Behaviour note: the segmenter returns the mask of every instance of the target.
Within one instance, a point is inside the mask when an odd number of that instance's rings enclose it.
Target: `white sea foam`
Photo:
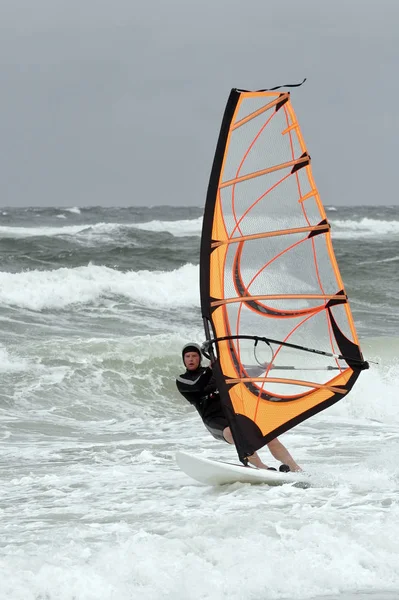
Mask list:
[[[199,329],[187,331],[126,339],[49,339],[40,348],[32,339],[24,351],[39,352],[43,363],[29,381],[18,378],[13,408],[1,412],[2,454],[0,532],[2,541],[0,597],[22,600],[50,599],[117,600],[143,599],[210,600],[308,599],[328,594],[346,600],[357,591],[360,599],[377,590],[399,589],[399,523],[397,451],[398,407],[396,396],[399,375],[384,364],[362,375],[351,396],[281,437],[297,459],[312,473],[313,486],[306,490],[285,486],[274,488],[238,484],[216,488],[203,487],[177,469],[173,454],[178,448],[229,461],[237,459],[233,448],[215,441],[206,431],[194,409],[175,392],[174,377],[181,369],[180,345],[186,338],[198,339]],[[395,339],[382,358],[384,362],[395,361]],[[381,353],[380,341],[367,344],[372,357]],[[261,450],[262,458],[273,461],[266,449]],[[55,359],[64,365],[44,364]]]
[[[26,359],[22,359],[16,356],[11,355],[8,351],[4,346],[0,346],[0,373],[15,373],[26,370],[28,366],[28,362]]]
[[[73,304],[100,304],[107,300],[121,296],[131,301],[147,305],[160,306],[198,306],[199,299],[198,266],[187,264],[180,268],[169,272],[147,270],[123,272],[103,266],[92,265],[74,268],[61,268],[56,270],[42,271],[35,270],[18,273],[10,273],[0,272],[0,304],[16,306],[38,311],[45,309],[61,309]]]
[[[130,600],[134,598],[145,600],[244,600],[308,599],[316,595],[335,594],[342,600],[349,598],[342,590],[369,591],[375,588],[395,590],[399,569],[394,555],[398,548],[391,530],[388,514],[381,514],[381,527],[377,537],[368,525],[369,514],[363,514],[363,525],[350,510],[337,512],[334,505],[325,508],[305,502],[300,494],[285,493],[285,500],[265,491],[251,490],[259,505],[255,506],[249,491],[242,488],[231,489],[219,494],[206,494],[193,486],[185,486],[184,480],[179,478],[183,489],[173,486],[169,493],[156,490],[165,512],[169,510],[180,523],[172,530],[166,527],[160,510],[151,499],[146,503],[149,511],[161,519],[158,530],[144,522],[140,530],[134,530],[128,522],[92,524],[92,538],[97,537],[100,529],[110,542],[95,545],[84,543],[89,531],[79,523],[70,532],[62,547],[55,543],[52,550],[31,544],[31,555],[17,551],[2,565],[4,597],[16,600],[32,600],[43,597],[62,600]],[[122,476],[129,478],[127,470],[113,468],[112,479],[119,492],[123,484]],[[320,512],[326,517],[342,522],[337,528],[323,521]],[[239,496],[246,503],[241,512],[241,522],[239,526]],[[208,506],[208,519],[204,514],[199,498]],[[398,518],[398,510],[393,508],[390,519]],[[88,484],[93,487],[93,473],[89,472]],[[355,594],[356,599],[362,600],[369,595]],[[243,567],[248,561],[249,548],[251,553],[250,565]],[[184,511],[177,517],[176,505]],[[63,493],[57,504],[65,502]],[[325,503],[334,502],[334,497],[329,497]]]
[[[69,208],[64,208],[63,210],[67,212],[68,212],[75,214],[81,214],[81,212],[80,208],[76,207],[73,207]]]

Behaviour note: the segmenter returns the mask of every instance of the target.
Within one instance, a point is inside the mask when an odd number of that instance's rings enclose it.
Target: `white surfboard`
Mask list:
[[[252,467],[245,467],[244,465],[229,463],[192,455],[183,451],[176,452],[176,461],[181,470],[194,479],[202,483],[209,485],[220,485],[236,483],[237,482],[255,484],[265,483],[269,485],[281,485],[287,483],[306,482],[306,476],[302,473],[295,473],[291,472],[285,473]]]

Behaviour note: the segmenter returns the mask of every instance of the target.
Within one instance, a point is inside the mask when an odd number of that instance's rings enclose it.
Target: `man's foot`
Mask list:
[[[248,457],[248,460],[251,465],[259,469],[268,469],[269,467],[263,463],[257,453],[255,452],[254,454]]]
[[[260,469],[271,470],[276,470],[275,468],[271,467],[269,467],[260,461],[255,463],[256,462],[253,462],[249,461],[250,466]],[[248,464],[247,466],[249,466]]]

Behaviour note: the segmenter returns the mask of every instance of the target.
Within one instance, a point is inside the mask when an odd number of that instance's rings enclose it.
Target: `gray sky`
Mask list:
[[[399,0],[239,0],[144,0],[0,0],[0,206],[162,205],[203,205],[224,106],[231,88],[259,89],[308,79],[304,86],[292,92],[292,99],[312,161],[315,178],[325,204],[399,204],[397,188],[399,119],[397,106],[399,94]]]

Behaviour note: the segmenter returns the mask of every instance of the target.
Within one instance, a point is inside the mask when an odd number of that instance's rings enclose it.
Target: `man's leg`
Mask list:
[[[269,450],[273,456],[277,460],[282,463],[287,464],[290,468],[291,471],[300,471],[302,470],[299,466],[294,460],[288,451],[282,443],[276,438],[270,442],[269,442],[268,446]]]

